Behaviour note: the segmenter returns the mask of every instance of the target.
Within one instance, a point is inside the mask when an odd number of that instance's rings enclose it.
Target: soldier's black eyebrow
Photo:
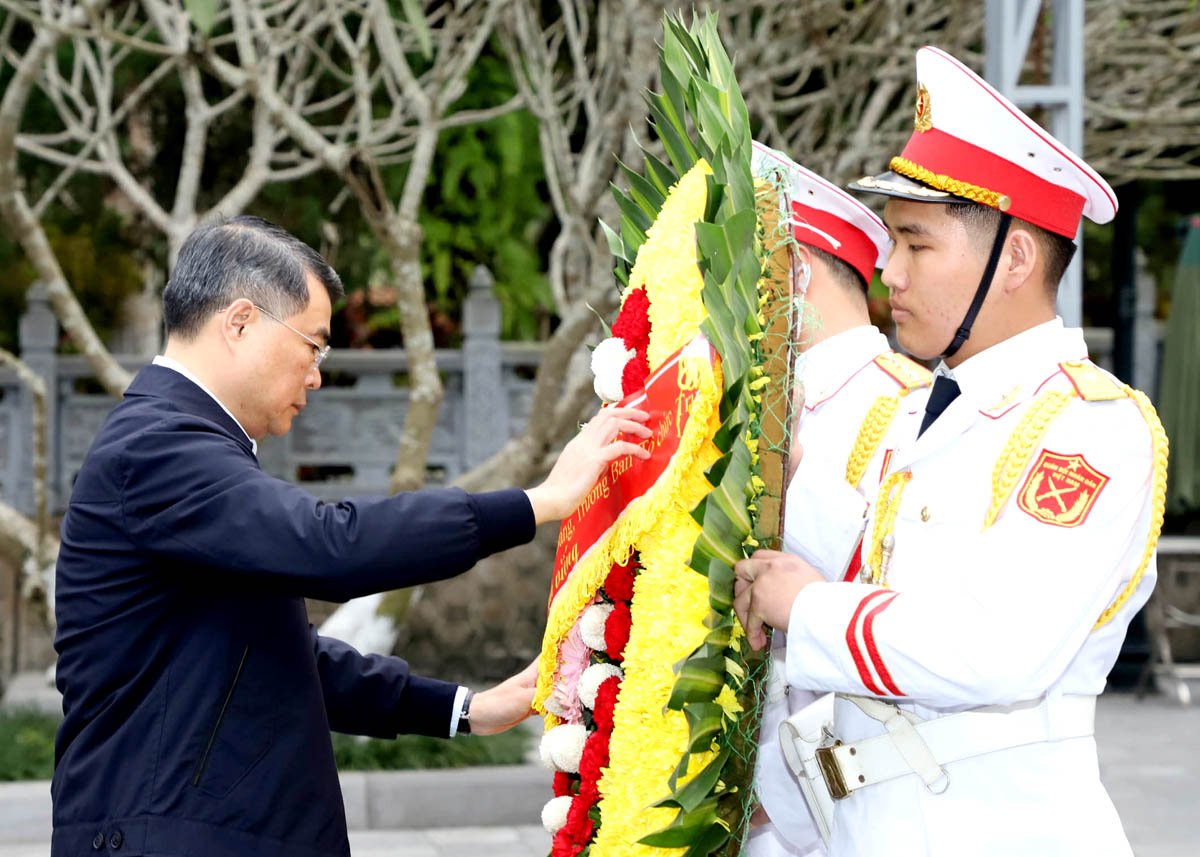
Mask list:
[[[927,227],[918,222],[903,222],[894,226],[885,219],[885,225],[890,237],[894,239],[897,234],[909,236],[929,237],[933,234]]]

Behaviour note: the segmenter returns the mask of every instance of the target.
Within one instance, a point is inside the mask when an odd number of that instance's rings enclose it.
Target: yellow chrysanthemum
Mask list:
[[[714,701],[720,705],[725,716],[731,720],[736,720],[738,715],[745,710],[738,700],[736,693],[729,685],[725,685]]]
[[[610,765],[601,783],[601,826],[591,853],[605,857],[626,857],[668,854],[670,850],[640,845],[637,840],[670,824],[679,810],[651,806],[669,794],[668,779],[687,751],[689,731],[683,712],[664,709],[676,681],[674,666],[702,643],[708,631],[703,622],[709,611],[708,579],[687,567],[700,528],[687,511],[711,489],[702,474],[720,455],[709,443],[693,471],[681,480],[675,505],[639,543],[643,571],[637,578],[631,610],[632,628],[625,654],[625,674],[614,716],[614,731],[610,745]],[[711,761],[713,753],[692,755],[684,782]],[[713,421],[717,413],[713,407],[707,417]]]
[[[700,159],[671,189],[637,256],[626,295],[645,282],[652,330],[647,359],[652,372],[695,337],[706,314],[701,297],[703,279],[696,261],[695,223],[703,217],[707,196],[706,176],[712,172],[707,163]],[[699,424],[690,421],[670,468],[648,493],[630,503],[610,532],[580,560],[554,600],[548,617],[540,660],[535,707],[542,712],[556,673],[558,646],[573,625],[580,611],[591,601],[614,562],[624,562],[640,536],[652,528],[673,494],[679,473],[694,470],[696,453],[705,437],[713,433],[701,420]],[[685,378],[683,373],[700,371],[685,361],[680,365],[681,383],[701,386],[697,378]],[[553,726],[558,719],[546,712],[547,726]]]
[[[649,305],[648,317],[651,323],[651,336],[647,354],[649,367],[653,370],[695,337],[707,315],[702,299],[703,278],[696,261],[695,223],[702,219],[707,201],[707,176],[713,171],[705,161],[699,160],[674,186],[665,200],[658,216],[647,232],[647,240],[640,248],[630,275],[630,284],[636,286],[644,283]]]

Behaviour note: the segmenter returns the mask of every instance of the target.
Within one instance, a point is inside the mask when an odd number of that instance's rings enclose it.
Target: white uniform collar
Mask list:
[[[257,455],[257,442],[249,436],[240,422],[218,397],[186,367],[176,360],[162,355],[154,356],[152,364],[173,370],[180,374],[196,385],[214,400],[230,417],[239,427],[250,441],[253,453]]]
[[[1045,378],[1049,365],[1066,361],[1086,359],[1087,349],[1081,328],[1065,328],[1061,317],[1056,318],[1023,331],[972,356],[953,369],[941,362],[935,370],[935,375],[947,375],[957,382],[964,397],[978,406],[987,406],[1010,389],[1015,382],[1039,383]]]
[[[806,405],[811,408],[837,391],[851,377],[877,356],[891,350],[887,338],[874,327],[868,324],[848,329],[818,342],[797,357],[798,371],[803,381]]]

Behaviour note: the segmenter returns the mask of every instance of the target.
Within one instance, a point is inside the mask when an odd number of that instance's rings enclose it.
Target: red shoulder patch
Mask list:
[[[1065,455],[1043,449],[1018,495],[1018,507],[1040,522],[1071,529],[1081,525],[1086,519],[1109,478],[1090,465],[1081,454]]]

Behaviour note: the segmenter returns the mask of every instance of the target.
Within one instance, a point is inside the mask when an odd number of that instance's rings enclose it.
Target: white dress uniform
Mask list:
[[[840,744],[790,741],[787,751],[810,781],[820,773],[836,798],[829,851],[833,857],[1129,855],[1120,820],[1098,776],[1093,705],[1116,658],[1130,620],[1147,599],[1155,579],[1154,556],[1165,490],[1166,438],[1148,401],[1088,362],[1082,334],[1054,320],[1028,328],[961,361],[951,372],[961,392],[921,434],[924,404],[939,388],[907,396],[865,473],[885,473],[867,516],[860,582],[818,582],[805,587],[792,604],[787,635],[787,678],[793,686],[837,692],[833,729]],[[971,202],[998,210],[999,228],[973,304],[945,352],[952,356],[969,335],[1011,222],[1026,223],[1073,240],[1083,215],[1101,224],[1114,217],[1117,197],[1098,174],[958,60],[928,46],[917,52],[917,105],[912,136],[887,173],[858,180],[850,188],[930,204],[955,205]]]
[[[802,355],[802,381],[805,397],[793,442],[804,448],[800,463],[787,489],[783,550],[802,556],[834,581],[845,576],[860,540],[868,501],[861,488],[847,482],[847,462],[866,414],[880,397],[893,397],[929,383],[929,371],[892,350],[885,336],[868,324],[838,333],[818,343]],[[799,791],[794,774],[786,767],[777,737],[781,721],[815,700],[815,692],[788,685],[785,677],[786,635],[777,631],[772,639],[772,679],[768,684],[768,699],[762,713],[761,741],[756,769],[756,789],[773,824],[753,833],[745,851],[748,857],[824,854],[823,843]],[[874,486],[878,478],[864,476],[862,482]]]
[[[962,362],[952,373],[962,392],[920,438],[916,438],[928,392],[919,391],[907,398],[876,458],[887,456],[889,474],[911,474],[897,500],[888,567],[866,569],[880,523],[877,504],[869,512],[863,567],[887,586],[868,583],[810,584],[794,601],[787,642],[788,681],[795,686],[889,698],[924,721],[983,706],[1093,697],[1102,691],[1131,619],[1149,596],[1155,575],[1152,561],[1138,583],[1131,585],[1152,530],[1152,433],[1133,398],[1086,401],[1072,395],[1062,412],[1050,421],[990,526],[985,526],[995,496],[993,470],[1021,421],[1046,392],[1074,393],[1073,379],[1060,364],[1087,358],[1081,331],[1062,327],[1061,320],[1032,328]],[[913,773],[855,791],[837,804],[830,854],[834,855],[1100,855],[1131,853],[1113,805],[1098,777],[1096,747],[1092,736],[1038,742],[944,764],[948,786],[938,795]],[[883,725],[840,697],[836,708],[836,734],[844,742],[854,742],[884,732]],[[1096,629],[1098,619],[1118,597],[1129,595],[1111,620]]]
[[[929,371],[892,351],[885,337],[868,324],[834,334],[809,348],[798,360],[799,386],[804,396],[794,440],[805,450],[787,491],[784,548],[802,554],[834,580],[844,574],[861,536],[867,499],[857,486],[847,483],[847,462],[863,419],[878,399],[886,399],[929,382]],[[887,231],[880,219],[858,200],[781,153],[754,142],[751,168],[756,176],[775,181],[794,241],[834,256],[855,271],[865,285],[887,252]],[[754,787],[773,822],[753,831],[744,852],[749,857],[781,857],[824,853],[824,846],[792,773],[785,764],[777,737],[781,720],[813,700],[810,691],[789,687],[784,678],[785,636],[778,632],[773,642],[772,680],[768,684],[768,703],[764,706]],[[797,265],[795,291],[803,298],[811,275]]]

